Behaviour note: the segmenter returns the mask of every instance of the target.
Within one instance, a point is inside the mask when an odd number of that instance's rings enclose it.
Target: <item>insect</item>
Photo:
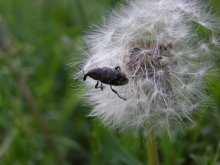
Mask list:
[[[106,84],[110,85],[111,90],[120,98],[124,100],[126,100],[126,98],[121,97],[116,90],[111,87],[114,86],[119,86],[126,85],[129,81],[129,80],[125,74],[125,73],[122,72],[120,67],[118,66],[117,66],[114,68],[104,67],[100,68],[96,68],[91,70],[84,74],[83,80],[85,81],[87,77],[87,76],[95,80],[97,80],[97,82],[95,86],[95,88],[101,88],[99,89],[103,90],[103,85],[102,83]],[[101,83],[99,86],[100,81]]]

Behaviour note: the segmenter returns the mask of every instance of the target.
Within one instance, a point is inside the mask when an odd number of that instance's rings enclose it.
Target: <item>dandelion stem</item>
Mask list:
[[[148,164],[151,165],[159,165],[159,162],[157,148],[157,144],[155,136],[150,132],[148,136],[147,137],[147,146],[148,160]]]

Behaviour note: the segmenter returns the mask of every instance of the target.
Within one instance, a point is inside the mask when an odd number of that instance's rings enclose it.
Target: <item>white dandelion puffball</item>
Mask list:
[[[186,120],[192,120],[192,113],[207,101],[206,86],[204,78],[209,72],[213,65],[213,51],[217,49],[219,44],[218,40],[215,36],[215,32],[218,31],[218,26],[210,10],[199,2],[192,0],[137,0],[128,2],[126,6],[122,7],[111,13],[110,17],[104,21],[102,25],[93,29],[93,31],[86,36],[86,44],[87,48],[85,52],[86,56],[82,69],[87,73],[94,69],[100,69],[95,71],[96,79],[88,76],[85,82],[86,90],[85,94],[89,101],[94,107],[89,116],[99,117],[105,125],[115,128],[123,129],[132,128],[136,129],[144,128],[149,124],[148,129],[155,132],[163,130],[172,130],[174,126],[181,125]],[[126,84],[116,86],[112,84],[113,91],[108,82],[121,81],[120,77],[117,77],[117,72],[128,78],[129,82]],[[95,88],[98,79],[100,85],[102,81],[103,90]],[[104,79],[110,80],[104,82]],[[198,33],[205,33],[205,35],[200,34]]]

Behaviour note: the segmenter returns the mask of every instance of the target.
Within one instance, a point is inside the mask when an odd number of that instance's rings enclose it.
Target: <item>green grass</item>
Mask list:
[[[99,165],[136,165],[143,164],[147,161],[146,154],[145,141],[142,135],[129,132],[118,134],[101,125],[99,121],[86,117],[91,108],[89,105],[85,104],[80,94],[81,88],[71,78],[74,69],[67,66],[80,56],[76,49],[83,44],[83,37],[89,26],[99,23],[102,17],[106,16],[113,6],[117,5],[119,1],[101,0],[39,0],[35,1],[27,0],[1,0],[0,3],[0,164],[7,165],[25,165],[40,164],[44,165],[65,164],[84,165],[88,164]],[[215,165],[220,164],[220,151],[218,146],[220,139],[220,79],[217,80],[215,89],[212,94],[217,106],[216,110],[208,106],[206,109],[212,111],[209,116],[198,117],[196,122],[190,125],[180,133],[172,143],[167,135],[160,137],[159,152],[160,160],[165,165]],[[212,4],[217,13],[220,13],[220,4],[218,0],[211,0]]]

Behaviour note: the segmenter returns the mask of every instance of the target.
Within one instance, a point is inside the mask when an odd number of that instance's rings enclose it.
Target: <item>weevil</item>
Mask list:
[[[110,85],[111,90],[120,98],[124,100],[126,100],[126,98],[121,97],[116,90],[111,87],[114,86],[120,86],[128,84],[129,80],[126,75],[126,74],[122,72],[120,67],[118,66],[114,67],[116,68],[111,68],[107,67],[97,68],[89,70],[86,74],[85,72],[84,75],[83,80],[85,81],[87,77],[87,76],[95,80],[97,80],[97,82],[95,86],[96,89],[99,88],[102,90],[103,90],[103,83],[106,84]],[[99,85],[100,81],[102,83]]]

